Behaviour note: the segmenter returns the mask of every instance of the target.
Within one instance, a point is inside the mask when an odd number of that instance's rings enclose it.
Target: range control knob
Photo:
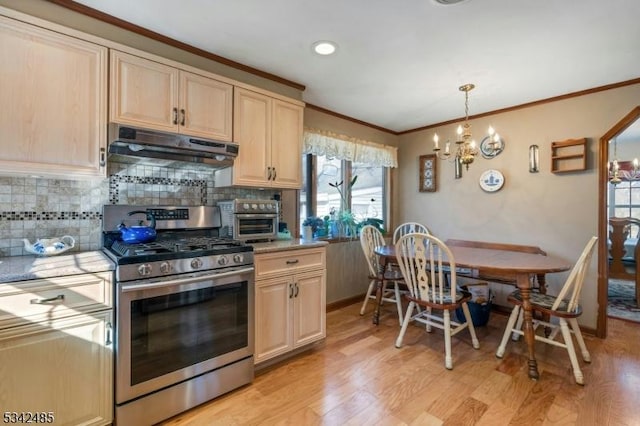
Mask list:
[[[265,208],[265,204],[259,204],[259,208],[260,210],[264,210]]]
[[[242,206],[242,207],[244,210],[248,210],[250,206],[249,205],[248,203],[244,203]]]
[[[202,267],[203,265],[203,261],[199,258],[194,258],[191,262],[190,266],[191,264],[192,269],[198,269]]]
[[[171,264],[168,262],[162,262],[160,265],[160,269],[161,273],[166,274],[170,273],[172,270],[173,269]]]
[[[242,254],[235,254],[233,257],[234,264],[235,263],[242,263],[244,260],[244,258]]]
[[[222,266],[224,266],[228,264],[229,263],[229,259],[225,256],[223,255],[218,258],[218,264]]]
[[[272,210],[274,209],[274,205],[272,204],[267,204],[267,209]]]
[[[251,207],[253,210],[257,210],[258,207],[257,204],[252,204]]]
[[[150,264],[142,264],[138,267],[138,271],[139,275],[144,276],[150,275],[152,270],[152,268]]]

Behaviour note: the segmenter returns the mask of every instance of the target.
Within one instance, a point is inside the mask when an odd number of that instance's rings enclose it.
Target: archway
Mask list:
[[[598,312],[596,334],[598,337],[605,338],[607,334],[607,321],[608,261],[609,257],[608,248],[608,222],[607,201],[609,172],[607,167],[610,159],[609,152],[609,144],[611,140],[622,133],[640,118],[640,106],[635,108],[600,138],[599,149],[598,183],[599,191],[598,236],[600,236],[598,244]]]

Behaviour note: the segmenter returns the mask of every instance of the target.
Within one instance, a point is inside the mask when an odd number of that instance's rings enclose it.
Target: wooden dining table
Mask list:
[[[489,272],[513,275],[517,286],[522,294],[524,317],[524,335],[528,350],[528,373],[530,378],[537,380],[539,376],[535,354],[535,342],[532,309],[530,299],[532,285],[530,278],[535,275],[566,271],[573,266],[565,260],[558,257],[510,250],[475,247],[449,246],[454,259],[456,268],[467,268]],[[395,246],[391,245],[375,247],[375,253],[379,256],[381,268],[386,269],[388,264],[397,262]],[[377,302],[374,314],[374,323],[379,316],[380,300],[382,296],[382,283],[379,281],[376,293]],[[449,265],[449,261],[445,258],[442,262]]]

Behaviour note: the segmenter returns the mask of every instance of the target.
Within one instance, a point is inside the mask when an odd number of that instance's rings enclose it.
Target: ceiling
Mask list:
[[[445,6],[433,0],[269,0],[75,0],[82,4],[212,53],[306,86],[303,96],[305,102],[396,132],[406,131],[464,116],[464,94],[457,88],[471,82],[477,86],[469,95],[469,114],[474,115],[633,79],[640,78],[640,0],[466,0],[458,4]],[[339,44],[335,55],[322,57],[312,53],[311,45],[317,40],[331,40]]]

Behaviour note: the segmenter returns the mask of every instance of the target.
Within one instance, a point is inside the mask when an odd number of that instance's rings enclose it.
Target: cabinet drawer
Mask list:
[[[0,329],[29,323],[47,321],[83,312],[89,312],[112,307],[112,271],[45,279],[32,280],[0,284]]]
[[[325,268],[326,261],[325,248],[320,248],[293,250],[262,254],[255,255],[255,267],[256,279],[301,272]]]

